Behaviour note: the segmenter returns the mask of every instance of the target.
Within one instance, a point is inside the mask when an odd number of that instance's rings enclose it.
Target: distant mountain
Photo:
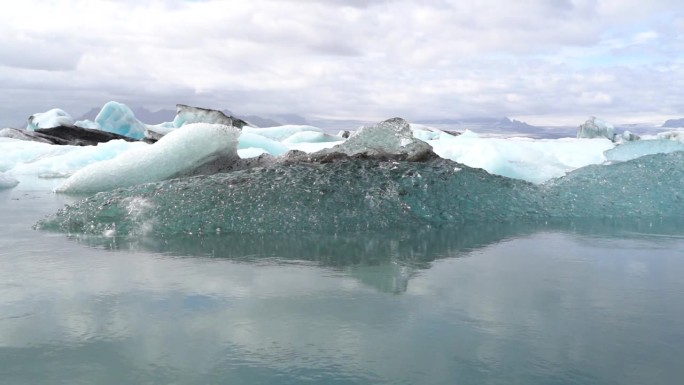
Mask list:
[[[451,119],[428,119],[415,121],[415,123],[428,125],[432,124],[441,125],[446,125],[465,126],[469,125],[480,126],[489,126],[493,128],[513,128],[518,129],[525,128],[530,129],[535,127],[524,122],[516,120],[512,120],[507,117],[500,118],[482,117],[475,117],[473,118]]]
[[[282,124],[274,120],[254,115],[237,115],[237,117],[248,122],[249,123],[254,125],[258,127],[270,127],[281,126]]]
[[[130,108],[137,119],[146,124],[156,124],[173,121],[176,115],[176,110],[164,109],[156,111],[151,111],[144,107],[135,106]],[[268,127],[283,125],[275,120],[254,115],[238,115],[227,109],[220,110],[228,116],[235,116],[259,127]],[[94,121],[101,109],[102,108],[93,108],[75,120],[89,120]],[[295,115],[283,115],[291,120],[299,122],[305,118]],[[307,124],[305,123],[289,123],[292,124]]]
[[[76,121],[83,120],[87,120],[94,121],[97,115],[100,111],[100,108],[93,107],[87,112],[74,120]]]
[[[684,127],[684,118],[679,118],[681,119],[672,119],[665,121],[662,125],[663,128],[677,128]]]
[[[142,107],[130,107],[136,118],[142,122],[149,124],[157,124],[174,120],[176,114],[175,110],[162,109],[154,112]],[[94,121],[101,109],[102,108],[93,108],[87,112],[75,120],[89,120]]]
[[[346,119],[327,119],[311,118],[309,124],[322,129],[326,132],[335,134],[343,130],[353,131],[356,130],[362,126],[371,125],[376,123],[379,121],[369,121]]]
[[[132,110],[137,119],[144,123],[151,124],[156,124],[173,121],[176,115],[176,110],[164,109],[153,112],[143,107],[133,107]]]
[[[270,118],[274,119],[283,123],[283,124],[298,125],[311,125],[311,123],[305,118],[299,115],[295,114],[277,114],[273,115],[269,115]]]

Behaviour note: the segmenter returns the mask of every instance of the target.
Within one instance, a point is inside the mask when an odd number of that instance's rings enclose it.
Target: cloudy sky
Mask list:
[[[0,125],[16,125],[32,113],[60,106],[75,117],[110,100],[151,109],[173,109],[177,102],[264,116],[292,112],[310,117],[380,119],[398,115],[409,119],[509,116],[537,124],[577,124],[594,114],[617,123],[652,121],[684,116],[684,3],[680,0],[470,0],[375,0],[228,0],[224,1],[82,0],[21,0],[5,6],[0,16]]]

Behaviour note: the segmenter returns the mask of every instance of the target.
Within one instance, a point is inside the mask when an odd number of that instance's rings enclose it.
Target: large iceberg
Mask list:
[[[497,176],[444,159],[433,159],[425,162],[383,161],[350,158],[328,163],[286,163],[228,173],[177,179],[103,192],[66,208],[39,224],[39,228],[81,233],[100,234],[114,229],[120,235],[173,236],[179,234],[318,232],[329,233],[392,229],[411,229],[415,227],[494,222],[524,223],[590,218],[612,220],[623,218],[659,219],[684,217],[684,201],[681,190],[684,177],[684,152],[657,154],[611,165],[586,167],[543,185]]]
[[[223,125],[200,123],[186,125],[170,133],[154,144],[124,152],[115,158],[93,164],[78,171],[57,188],[57,192],[73,193],[96,192],[188,175],[205,164],[219,160],[230,162],[237,159],[237,138],[240,132],[237,128]]]
[[[42,223],[39,227],[98,234],[114,227],[120,235],[145,233],[158,235],[189,234],[284,232],[325,232],[379,230],[386,228],[409,228],[417,224],[460,222],[475,218],[497,220],[509,219],[534,211],[539,206],[534,186],[528,183],[490,175],[483,170],[471,169],[446,160],[436,160],[419,163],[356,159],[314,165],[305,163],[285,164],[226,173],[177,179],[100,193],[73,206],[67,207],[54,217]],[[136,216],[129,215],[131,207],[136,207]]]

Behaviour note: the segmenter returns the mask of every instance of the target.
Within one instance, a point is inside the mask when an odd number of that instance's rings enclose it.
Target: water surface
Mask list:
[[[94,239],[35,231],[30,228],[40,217],[53,212],[69,199],[49,193],[15,190],[0,192],[0,214],[4,222],[0,237],[0,377],[5,384],[112,384],[135,383],[186,384],[631,384],[678,384],[684,376],[684,279],[684,231],[675,223],[612,223],[518,224],[371,234],[188,237],[169,239]]]

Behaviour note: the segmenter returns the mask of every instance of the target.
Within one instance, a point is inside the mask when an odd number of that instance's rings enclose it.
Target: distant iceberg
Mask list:
[[[22,188],[31,186],[28,179],[69,178],[83,168],[134,150],[132,157],[147,159],[147,153],[157,153],[155,163],[168,165],[165,175],[153,174],[147,179],[128,171],[125,166],[103,166],[109,176],[100,177],[103,183],[99,188],[92,185],[82,191],[106,190],[113,186],[127,185],[192,174],[191,167],[199,167],[206,173],[217,171],[224,172],[258,165],[262,166],[278,157],[286,157],[290,162],[305,161],[331,161],[340,156],[371,157],[398,160],[413,160],[438,156],[470,167],[481,168],[492,174],[542,184],[583,167],[625,161],[652,154],[683,151],[684,131],[676,130],[638,137],[628,132],[616,136],[610,123],[592,117],[577,134],[594,138],[533,139],[522,137],[489,137],[467,130],[462,133],[447,132],[427,125],[411,124],[399,117],[335,136],[311,125],[289,125],[259,128],[219,111],[181,105],[177,107],[177,120],[156,125],[148,125],[136,119],[131,109],[121,103],[111,102],[104,105],[93,122],[77,122],[72,126],[63,125],[56,129],[45,129],[38,126],[68,123],[69,114],[57,109],[32,115],[36,131],[0,129],[0,171],[22,183]],[[141,137],[148,143],[153,143],[177,131],[195,127],[191,122],[203,120],[242,125],[242,133],[236,126],[237,150],[227,157],[242,158],[246,161],[234,166],[230,162],[214,163],[204,150],[192,146],[185,150],[179,142],[177,151],[159,151],[159,146],[142,143],[119,143],[118,138]],[[67,148],[57,149],[37,142],[64,144],[101,144],[92,149]],[[58,189],[65,192],[81,190],[80,182],[72,186],[73,180]],[[185,159],[195,159],[187,170],[180,157],[172,157],[173,153],[184,154]],[[124,176],[111,176],[115,169],[131,175],[128,182]],[[86,142],[85,135],[102,134]],[[79,128],[78,124],[88,125],[96,130]],[[206,146],[207,152],[218,151],[216,147]],[[186,133],[188,143],[192,141],[192,134]],[[158,168],[147,165],[149,171]],[[98,180],[92,175],[85,179]]]
[[[42,128],[52,128],[60,126],[70,126],[74,125],[74,120],[68,113],[58,108],[54,108],[46,112],[33,114],[28,119],[27,130],[32,131]]]
[[[614,142],[615,136],[615,129],[613,125],[603,120],[599,119],[595,117],[591,117],[591,118],[581,125],[580,126],[577,134],[577,138],[606,138]]]
[[[95,119],[94,123],[102,130],[136,139],[143,139],[146,128],[146,125],[135,118],[133,111],[127,105],[112,101],[105,104]]]

